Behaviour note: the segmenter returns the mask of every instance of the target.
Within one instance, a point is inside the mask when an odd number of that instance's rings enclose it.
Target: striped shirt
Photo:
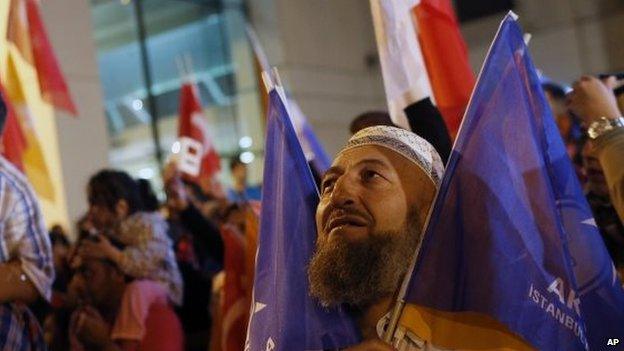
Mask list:
[[[54,278],[54,274],[51,247],[39,205],[32,189],[24,176],[5,159],[0,155],[0,264],[7,263],[11,261],[19,261],[23,272],[33,284],[43,298],[49,300],[51,296],[51,286]],[[23,348],[36,349],[41,340],[40,329],[34,318],[28,309],[22,305],[15,303],[0,304],[0,350],[18,350]]]

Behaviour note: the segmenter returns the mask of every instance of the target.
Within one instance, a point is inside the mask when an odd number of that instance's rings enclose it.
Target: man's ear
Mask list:
[[[118,218],[124,218],[128,215],[129,211],[129,207],[127,201],[122,199],[117,202],[115,206],[115,212]]]

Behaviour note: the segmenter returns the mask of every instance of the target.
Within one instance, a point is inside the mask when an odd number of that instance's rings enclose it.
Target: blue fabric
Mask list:
[[[19,350],[38,351],[43,351],[47,350],[42,331],[37,320],[30,310],[24,305],[20,303],[6,303],[0,305],[0,351],[15,351]]]
[[[522,37],[522,30],[509,14],[502,23],[485,63],[454,148],[437,198],[411,280],[406,298],[408,302],[445,311],[470,311],[486,314],[503,323],[539,350],[605,350],[609,338],[624,338],[624,293],[615,275],[615,270],[602,241],[540,86],[540,82]]]
[[[331,349],[343,347],[356,343],[359,339],[357,329],[350,317],[342,310],[326,310],[309,296],[307,266],[315,247],[316,232],[314,216],[319,197],[311,172],[280,96],[274,89],[270,94],[267,129],[261,220],[254,286],[254,297],[246,350],[256,351],[273,350],[285,350],[289,351]]]
[[[328,155],[324,149],[321,143],[316,136],[311,126],[306,120],[303,127],[303,135],[311,149],[311,150],[314,155],[314,157],[311,162],[312,166],[315,170],[318,175],[323,175],[326,170],[330,167],[331,161]]]
[[[227,190],[227,197],[229,201],[234,202],[239,202],[239,203],[251,201],[261,201],[261,188],[258,186],[249,186],[245,188],[244,192],[241,193],[231,188]]]

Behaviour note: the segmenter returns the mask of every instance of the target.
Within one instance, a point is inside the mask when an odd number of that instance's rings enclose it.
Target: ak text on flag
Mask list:
[[[613,264],[605,248],[542,91],[540,82],[513,14],[509,14],[502,23],[484,64],[445,173],[404,298],[409,305],[404,311],[400,323],[440,348],[474,350],[478,349],[603,350],[609,338],[624,338],[624,292],[616,276]]]

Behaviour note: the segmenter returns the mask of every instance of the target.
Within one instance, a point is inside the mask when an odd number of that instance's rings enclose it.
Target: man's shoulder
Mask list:
[[[35,197],[34,192],[31,186],[23,173],[22,173],[13,165],[3,157],[0,154],[0,189],[3,189],[0,193],[0,199],[4,196],[18,196],[15,198],[23,198],[30,202],[30,201],[34,201]]]

